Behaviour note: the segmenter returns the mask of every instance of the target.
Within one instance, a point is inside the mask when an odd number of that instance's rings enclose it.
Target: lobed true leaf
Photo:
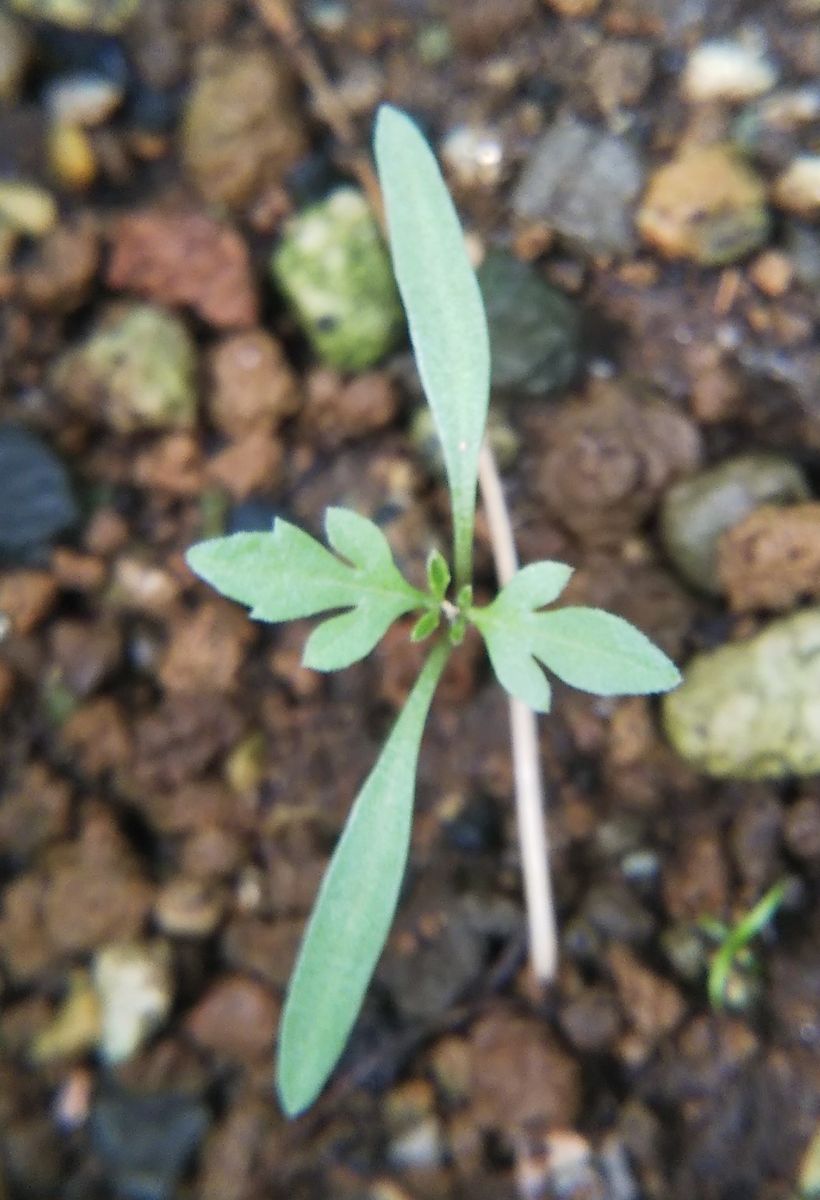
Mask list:
[[[427,596],[406,581],[395,565],[390,547],[382,531],[370,520],[345,508],[330,508],[326,515],[326,530],[335,555],[301,529],[279,518],[271,532],[241,533],[200,543],[188,551],[187,560],[192,569],[226,597],[250,606],[251,616],[262,621],[281,622],[340,609],[352,610],[329,619],[312,632],[305,649],[304,664],[321,671],[338,670],[366,656],[400,615],[430,605]]]
[[[561,563],[543,562],[530,565],[519,571],[487,608],[470,610],[470,617],[484,637],[495,674],[507,691],[542,713],[550,710],[551,690],[539,663],[572,686],[601,695],[645,694],[669,690],[680,682],[680,673],[668,657],[637,629],[622,618],[596,608],[567,607],[545,612],[535,610],[555,600],[571,576],[571,568]]]

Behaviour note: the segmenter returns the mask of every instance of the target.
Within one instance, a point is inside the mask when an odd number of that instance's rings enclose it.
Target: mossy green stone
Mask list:
[[[52,377],[53,387],[75,406],[84,407],[91,401],[99,406],[98,418],[119,432],[191,428],[197,417],[196,348],[183,322],[165,310],[149,305],[133,305],[113,310],[101,326],[79,347],[70,351],[58,362]]]
[[[271,269],[275,281],[293,307],[314,350],[324,364],[343,370],[358,371],[372,367],[396,346],[403,333],[404,317],[387,250],[363,196],[353,188],[340,188],[323,201],[303,211],[287,223],[282,241],[272,256]]]
[[[682,686],[663,697],[663,717],[668,738],[682,757],[711,776],[752,780],[811,775],[820,771],[820,608],[811,608],[770,624],[763,632],[748,640],[696,656],[685,669]]]
[[[67,28],[111,34],[120,33],[138,10],[141,0],[9,0],[9,7],[30,18],[47,20]]]

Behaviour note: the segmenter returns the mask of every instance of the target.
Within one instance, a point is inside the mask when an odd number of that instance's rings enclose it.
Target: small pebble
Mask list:
[[[43,441],[20,426],[0,425],[0,557],[24,559],[41,550],[61,533],[75,524],[79,515],[67,472],[61,461]]]
[[[583,122],[571,115],[563,115],[550,126],[533,148],[512,197],[513,212],[520,220],[544,222],[572,246],[587,255],[627,254],[634,249],[634,209],[644,182],[644,168],[636,150],[627,140]]]
[[[685,760],[714,778],[773,779],[816,774],[820,769],[820,609],[808,608],[768,625],[754,637],[698,655],[685,666],[683,685],[662,700],[663,722],[672,745]]]
[[[200,938],[209,936],[217,927],[224,912],[224,902],[220,895],[201,881],[176,877],[159,890],[154,905],[154,916],[159,928],[171,936]]]
[[[763,242],[770,230],[764,183],[736,154],[729,145],[717,144],[687,151],[653,172],[637,217],[638,229],[643,239],[654,246],[667,257],[689,259],[703,266],[721,265],[737,261]]]
[[[477,275],[486,310],[490,336],[493,388],[505,393],[540,396],[566,388],[578,370],[580,361],[580,316],[573,302],[546,282],[535,268],[500,250],[493,250],[486,257]]]
[[[808,861],[820,860],[820,799],[811,795],[806,795],[797,800],[787,813],[784,830],[785,840],[790,852],[800,859]]]
[[[445,136],[441,145],[441,158],[456,184],[464,188],[493,187],[500,181],[504,168],[504,147],[497,133],[488,127],[461,125],[450,130]]]
[[[61,77],[51,82],[46,90],[45,105],[56,124],[89,128],[104,124],[121,105],[124,95],[123,87],[116,81],[105,77],[88,74],[75,74]]]
[[[2,618],[3,636],[9,633],[26,636],[34,632],[51,611],[57,599],[58,589],[56,581],[51,574],[41,570],[23,569],[3,573],[0,577],[0,618]]]
[[[0,217],[19,233],[35,238],[43,237],[53,229],[57,223],[58,211],[55,199],[49,192],[35,184],[12,180],[0,180]]]
[[[178,1180],[206,1134],[210,1119],[208,1109],[194,1097],[172,1092],[131,1092],[121,1089],[106,1088],[96,1096],[91,1115],[90,1128],[91,1147],[101,1163],[116,1196],[126,1200],[171,1200],[178,1195]]]
[[[803,155],[793,160],[784,173],[779,177],[774,186],[774,200],[777,205],[801,217],[812,219],[820,215],[820,155]]]
[[[167,943],[156,941],[152,943],[111,943],[95,952],[93,966],[93,979],[102,1009],[101,1054],[108,1063],[115,1064],[128,1060],[164,1022],[170,1010],[173,997],[170,952]]]
[[[49,21],[66,28],[98,33],[116,34],[122,32],[137,10],[141,0],[83,0],[9,0],[10,6],[21,14],[33,19]]]
[[[72,973],[67,994],[50,1025],[40,1032],[31,1046],[30,1057],[34,1063],[41,1065],[81,1055],[96,1045],[99,1039],[101,1030],[101,1013],[99,1000],[87,971],[77,970]]]
[[[10,104],[16,100],[29,62],[31,47],[30,39],[27,31],[22,24],[5,12],[0,11],[0,104]]]
[[[771,250],[763,252],[751,265],[749,275],[756,287],[765,295],[773,299],[780,298],[788,291],[795,274],[794,265],[790,256],[780,251]]]
[[[56,124],[49,130],[47,147],[49,166],[54,177],[61,186],[70,190],[85,191],[95,182],[98,169],[96,154],[87,133],[82,127],[64,124]]]
[[[771,90],[777,84],[777,69],[765,55],[763,46],[750,41],[715,40],[704,42],[690,53],[681,82],[684,98],[693,102],[725,101],[741,102],[753,99]]]
[[[660,535],[665,550],[678,572],[687,582],[704,591],[719,594],[722,588],[718,572],[717,548],[720,535],[764,504],[786,504],[806,500],[811,492],[801,469],[790,459],[777,455],[750,453],[728,459],[677,483],[666,492],[662,501],[660,520]]]
[[[271,259],[272,278],[289,300],[316,354],[327,365],[341,370],[360,371],[375,365],[398,343],[404,329],[404,318],[387,250],[363,194],[351,187],[338,188],[325,200],[297,214],[285,226],[282,239]]]
[[[599,8],[600,0],[544,0],[545,4],[562,15],[571,18],[582,18],[592,16]]]
[[[242,1062],[252,1062],[270,1054],[274,1042],[279,1013],[279,1004],[270,990],[252,978],[238,974],[223,977],[214,981],[202,999],[188,1015],[185,1021],[186,1031],[200,1047],[217,1055]]]
[[[55,392],[75,410],[96,418],[122,434],[139,430],[187,428],[195,423],[198,400],[196,382],[197,350],[185,325],[171,313],[154,306],[136,304],[110,308],[81,345],[64,353],[52,371],[51,382]]]
[[[181,128],[181,155],[188,172],[206,201],[217,207],[243,208],[271,189],[282,185],[285,174],[293,169],[306,152],[308,143],[302,107],[297,101],[292,71],[285,61],[260,42],[240,48],[237,44],[213,44],[205,44],[195,60],[194,79],[187,96]]]

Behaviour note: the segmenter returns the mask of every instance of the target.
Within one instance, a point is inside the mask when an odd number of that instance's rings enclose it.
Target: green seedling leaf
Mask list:
[[[434,691],[450,652],[443,641],[431,653],[378,760],[358,796],[322,884],[293,972],[282,1021],[276,1083],[284,1109],[292,1117],[307,1108],[318,1096],[340,1056],[361,1007],[364,995],[393,920],[408,851],[417,761],[423,729]]]
[[[727,931],[723,926],[717,925],[725,933],[722,943],[712,958],[708,978],[708,991],[710,1002],[715,1009],[721,1009],[725,1004],[728,980],[733,967],[750,942],[769,924],[781,906],[788,888],[788,881],[782,880],[767,891],[757,904],[741,919],[735,927]],[[709,929],[703,921],[702,927]]]
[[[427,575],[428,585],[432,596],[438,603],[444,598],[451,581],[451,575],[449,567],[444,557],[438,549],[432,549],[428,557],[427,566]]]
[[[411,632],[411,641],[417,643],[425,640],[435,632],[439,625],[440,621],[440,610],[431,610],[421,616]]]
[[[324,622],[310,635],[304,653],[305,666],[324,671],[340,669],[368,655],[396,618],[414,609],[430,606],[426,596],[407,582],[395,566],[389,545],[382,531],[370,520],[347,509],[333,508],[326,513],[328,541],[343,561],[298,527],[278,518],[271,533],[241,533],[200,543],[189,550],[186,559],[193,570],[225,596],[251,607],[251,616],[262,621],[279,622],[311,616],[336,609],[351,609]]]
[[[461,226],[432,152],[414,123],[397,109],[383,105],[376,121],[375,155],[384,198],[395,273],[407,316],[410,334],[422,383],[441,439],[452,499],[455,548],[455,575],[459,585],[469,581],[472,574],[472,540],[479,453],[486,421],[489,396],[490,363],[487,324],[480,289],[466,252]]]
[[[504,688],[539,712],[549,711],[551,696],[549,684],[537,663],[543,664],[567,684],[600,695],[645,694],[669,690],[680,682],[680,674],[672,662],[640,632],[620,617],[592,608],[571,607],[545,612],[533,610],[556,599],[571,575],[571,568],[562,563],[542,562],[523,568],[487,608],[470,610],[470,617],[483,635],[495,673]]]

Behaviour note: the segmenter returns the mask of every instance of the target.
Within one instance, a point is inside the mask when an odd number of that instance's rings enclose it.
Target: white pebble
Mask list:
[[[714,40],[703,43],[691,53],[683,73],[682,88],[685,98],[695,103],[713,101],[741,102],[763,95],[774,87],[777,81],[777,70],[758,45],[728,40]]]
[[[147,943],[113,943],[105,946],[96,953],[93,969],[93,978],[102,1009],[101,1053],[108,1063],[114,1064],[126,1061],[163,1022],[169,1013],[172,1001],[172,987],[169,946],[163,942]]]
[[[61,125],[76,126],[87,128],[98,126],[105,123],[122,103],[124,93],[120,86],[102,77],[88,74],[74,74],[55,80],[49,87],[46,94],[46,104],[55,122]]]
[[[776,182],[774,192],[776,203],[789,211],[808,218],[812,218],[820,214],[820,155],[804,155],[795,158]]]

